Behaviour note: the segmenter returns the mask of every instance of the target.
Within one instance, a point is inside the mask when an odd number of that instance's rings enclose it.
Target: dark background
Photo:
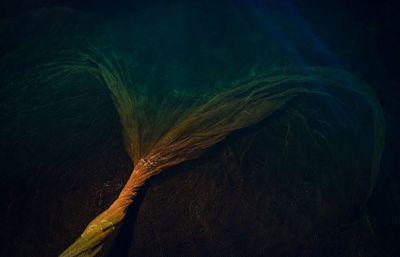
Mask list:
[[[367,211],[373,232],[372,236],[357,225],[329,232],[323,239],[307,244],[294,243],[289,252],[283,253],[287,256],[400,256],[399,242],[400,216],[400,177],[399,172],[400,140],[398,134],[400,117],[398,63],[400,59],[399,16],[400,9],[395,1],[291,1],[319,37],[337,51],[340,59],[356,74],[362,75],[376,91],[384,110],[387,127],[386,145],[382,161],[382,169],[375,189],[367,205]],[[87,222],[79,217],[79,212],[86,212],[90,216],[97,212],[92,206],[100,209],[108,204],[118,192],[129,173],[115,175],[120,169],[129,171],[130,163],[123,150],[118,126],[110,127],[115,137],[95,147],[97,152],[83,156],[79,152],[58,169],[66,169],[62,178],[49,176],[44,179],[23,180],[15,185],[4,186],[4,205],[13,205],[18,211],[13,221],[3,223],[2,240],[9,246],[4,248],[7,256],[13,256],[9,249],[21,248],[14,256],[50,256],[64,246],[74,237],[71,231],[80,230]],[[139,9],[152,4],[152,1],[68,1],[2,0],[0,4],[0,18],[15,18],[21,13],[43,7],[64,6],[89,12],[109,14],[132,9]],[[46,235],[34,234],[43,226],[57,226],[61,221],[57,218],[63,216],[56,213],[50,216],[51,221],[43,221],[47,209],[54,211],[58,206],[60,211],[67,209],[71,211],[76,224],[71,224],[70,234],[47,242],[60,241],[57,245],[44,245],[38,250],[37,246]],[[120,236],[111,248],[110,256],[122,255],[132,240],[132,234],[128,229],[133,225],[128,222],[121,230]],[[141,240],[138,249],[144,252],[151,247],[151,241],[156,240],[147,228],[139,227],[134,233],[150,241]],[[186,181],[185,175],[181,175],[165,186],[157,190],[157,185],[163,185],[170,177],[162,177],[149,183],[156,186],[154,190],[177,191],[173,187],[181,181]],[[340,53],[341,44],[347,39],[331,36],[341,30],[353,33],[353,47],[350,52]],[[167,256],[198,255],[210,255],[195,248],[172,243],[171,249],[187,248],[192,250],[174,253],[166,249]],[[165,201],[162,197],[151,191],[143,208],[156,208],[148,202]],[[269,1],[257,1],[258,4],[264,4],[272,8],[285,8],[285,4]],[[32,192],[40,187],[39,204],[32,195],[27,196],[24,192]],[[189,204],[177,195],[172,205]],[[15,236],[15,231],[25,231],[29,236],[25,237]],[[80,177],[75,177],[67,169],[80,170]],[[86,170],[98,170],[97,177],[94,179]],[[163,220],[166,224],[154,228],[169,229],[168,220]],[[10,193],[8,188],[19,188],[19,193]],[[83,197],[81,203],[74,203],[75,197]],[[46,204],[46,199],[56,206],[49,208]],[[101,190],[101,194],[109,194],[99,198],[96,190]],[[49,200],[55,195],[60,197],[59,201]],[[354,246],[348,241],[357,241],[360,246]],[[14,171],[16,175],[8,174],[8,177],[18,177],[18,171]],[[131,210],[131,217],[136,217],[135,210]],[[179,168],[171,174],[181,174]],[[91,203],[92,199],[97,199],[101,203]],[[276,249],[276,256],[283,254]],[[12,238],[24,238],[23,242]],[[143,219],[144,214],[138,218],[139,222]],[[32,242],[26,242],[27,238],[32,238]],[[185,217],[186,213],[180,213],[181,217]],[[153,219],[161,218],[154,214]],[[224,254],[223,249],[216,247]],[[153,250],[149,255],[156,254]],[[201,3],[207,5],[207,0]],[[57,187],[57,183],[64,186]],[[358,251],[359,247],[365,250]],[[143,224],[148,225],[144,219]],[[185,228],[190,228],[190,223]],[[67,187],[69,191],[65,193]]]

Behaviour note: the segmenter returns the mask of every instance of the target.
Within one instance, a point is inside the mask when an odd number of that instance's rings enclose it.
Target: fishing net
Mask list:
[[[286,107],[288,103],[301,96],[325,97],[335,112],[343,108],[341,100],[343,96],[361,100],[369,111],[374,132],[372,136],[373,148],[372,152],[370,192],[378,172],[384,132],[382,125],[382,117],[379,106],[373,94],[362,82],[345,72],[332,69],[316,68],[304,68],[259,75],[233,86],[199,99],[186,99],[184,95],[177,98],[162,94],[141,95],[138,91],[129,92],[128,88],[134,88],[135,85],[130,86],[129,69],[124,68],[117,56],[106,57],[104,53],[93,49],[86,52],[68,55],[48,65],[49,74],[55,74],[56,79],[60,76],[72,76],[76,73],[87,73],[96,77],[109,89],[120,118],[126,147],[134,164],[132,174],[119,196],[111,206],[92,221],[77,240],[61,256],[93,256],[100,250],[105,239],[122,220],[141,186],[151,177],[183,162],[195,158],[233,132],[249,126],[268,118],[273,113]],[[160,107],[154,109],[148,106],[153,96],[161,102]],[[297,115],[307,122],[307,117],[292,109],[289,115]],[[321,131],[320,137],[325,137]]]
[[[218,74],[218,71],[199,80],[198,85],[190,87],[184,84],[190,80],[181,79],[188,73],[179,71],[180,64],[171,68],[167,55],[163,61],[160,69],[154,69],[151,63],[135,62],[135,58],[140,59],[141,48],[127,57],[120,53],[115,45],[109,46],[100,39],[93,40],[88,35],[72,43],[52,46],[46,56],[39,52],[35,52],[34,65],[22,54],[33,49],[46,49],[35,44],[17,50],[21,60],[25,58],[28,62],[19,64],[30,68],[28,72],[11,77],[4,73],[6,101],[12,102],[13,96],[27,85],[35,85],[39,91],[50,89],[63,90],[68,89],[71,83],[80,79],[79,87],[83,87],[84,83],[101,85],[111,97],[120,121],[125,147],[134,165],[131,175],[118,197],[108,208],[92,220],[74,243],[63,252],[60,256],[94,256],[101,250],[105,240],[122,221],[142,186],[150,178],[186,161],[195,159],[232,134],[261,122],[267,122],[273,114],[285,112],[288,118],[286,136],[282,137],[283,142],[289,142],[290,131],[305,129],[310,135],[310,139],[317,140],[321,148],[329,149],[334,156],[344,145],[336,142],[335,131],[351,131],[348,138],[338,140],[351,140],[352,135],[356,137],[358,146],[368,146],[362,151],[369,157],[368,170],[363,171],[369,179],[366,200],[372,191],[378,173],[384,135],[384,122],[379,104],[374,94],[363,81],[344,71],[338,69],[315,67],[301,67],[242,69],[248,72],[237,72],[236,76]],[[171,79],[152,78],[161,74],[173,74]],[[318,116],[315,112],[330,113],[329,117]],[[9,113],[10,106],[6,106],[3,113]],[[307,149],[308,141],[301,144]],[[233,70],[240,71],[239,64]],[[146,83],[148,76],[152,82]],[[356,134],[363,130],[362,136]],[[48,46],[49,41],[44,40]]]

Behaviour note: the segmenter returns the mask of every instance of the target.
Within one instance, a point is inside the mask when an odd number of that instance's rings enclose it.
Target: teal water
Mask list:
[[[84,5],[37,8],[33,5],[15,15],[8,15],[0,21],[1,67],[1,153],[5,168],[2,178],[3,205],[8,207],[4,217],[11,222],[6,231],[13,237],[8,256],[23,256],[32,251],[38,252],[37,256],[51,256],[65,247],[94,215],[110,203],[126,180],[132,164],[124,154],[119,119],[107,88],[89,74],[80,72],[53,76],[49,65],[68,58],[69,54],[94,50],[106,56],[116,56],[125,74],[130,74],[130,91],[143,96],[156,111],[166,99],[206,99],[219,92],[266,72],[283,73],[293,68],[313,66],[343,69],[366,81],[377,93],[386,113],[395,114],[394,83],[379,49],[380,22],[363,16],[354,17],[344,4],[329,3],[325,6],[287,1],[236,1],[216,3],[175,1],[170,3],[114,4],[101,4],[91,9]],[[144,198],[134,238],[123,232],[117,241],[126,249],[125,256],[150,256],[164,253],[168,256],[210,256],[214,254],[225,256],[286,255],[309,254],[313,256],[342,255],[330,250],[340,244],[350,256],[368,252],[385,252],[384,237],[378,233],[387,224],[377,219],[376,210],[365,211],[371,187],[369,171],[373,149],[371,123],[365,103],[351,95],[337,93],[334,100],[304,97],[290,104],[288,110],[300,110],[299,116],[284,111],[252,128],[233,135],[189,166],[187,175],[182,171],[171,177],[154,182]],[[332,229],[344,226],[344,237],[337,241],[331,239],[342,232]],[[165,214],[151,211],[159,205],[172,211]],[[153,241],[152,232],[161,238],[153,245],[145,240]],[[25,235],[16,231],[16,227],[29,230]],[[39,235],[34,243],[21,243],[35,238],[35,234]],[[175,230],[172,225],[186,218]],[[352,237],[362,238],[351,245]],[[216,210],[208,212],[215,201]],[[119,248],[113,245],[110,255]],[[196,189],[202,198],[196,198]],[[181,206],[191,206],[188,211]],[[237,204],[236,197],[243,197]],[[165,199],[164,194],[173,196]]]

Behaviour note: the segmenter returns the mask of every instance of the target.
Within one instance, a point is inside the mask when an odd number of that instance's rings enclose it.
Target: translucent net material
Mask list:
[[[314,67],[277,69],[268,73],[259,68],[225,81],[218,71],[218,62],[209,64],[206,53],[212,52],[208,44],[196,57],[206,56],[200,61],[194,58],[202,66],[211,66],[204,74],[215,68],[217,85],[201,85],[208,89],[203,92],[194,88],[181,87],[179,66],[173,77],[174,85],[153,82],[153,86],[146,85],[142,70],[142,63],[138,65],[105,48],[100,47],[95,43],[88,47],[85,39],[76,38],[72,44],[67,43],[70,35],[82,35],[87,33],[80,26],[65,28],[68,18],[60,18],[59,24],[55,28],[63,28],[67,32],[61,40],[52,29],[40,31],[45,46],[38,47],[38,41],[32,46],[23,45],[12,54],[3,59],[5,64],[1,79],[9,96],[15,97],[19,85],[24,85],[21,90],[30,89],[37,92],[44,92],[49,89],[67,94],[75,80],[80,79],[79,87],[94,78],[108,89],[120,119],[126,149],[134,164],[134,168],[130,177],[119,196],[111,206],[91,221],[78,239],[67,249],[63,252],[61,256],[94,256],[100,251],[104,241],[122,220],[141,186],[151,177],[183,162],[195,158],[230,134],[234,132],[268,119],[271,114],[281,110],[285,110],[302,120],[307,121],[309,117],[288,106],[292,102],[302,97],[323,99],[332,110],[338,114],[337,120],[343,119],[344,126],[352,125],[347,116],[340,108],[347,110],[360,106],[355,115],[362,113],[368,117],[367,131],[372,130],[368,144],[372,146],[368,173],[370,174],[369,192],[371,192],[378,173],[380,157],[383,148],[384,124],[381,109],[375,95],[364,83],[347,72],[335,69]],[[137,33],[143,40],[135,44],[136,54],[147,51],[147,45],[160,41],[164,32],[156,23],[148,26],[157,28],[159,36],[149,35],[147,26],[140,27],[140,22],[146,23],[148,16],[138,20]],[[232,38],[242,40],[241,44],[234,45],[238,50],[254,48],[250,45],[253,38],[237,33]],[[8,72],[12,59],[18,60],[14,70],[20,71],[19,66],[31,68],[31,72],[25,74]],[[28,33],[20,41],[24,42],[38,31],[31,31],[29,24],[32,18],[25,21]],[[46,27],[47,20],[40,15],[34,15],[40,29]],[[237,59],[231,56],[220,55],[225,64],[235,63]],[[161,60],[169,67],[169,55]],[[157,70],[150,74],[157,78],[162,73]],[[168,33],[173,34],[176,26],[171,24]],[[277,61],[286,59],[280,54],[276,54]],[[44,104],[52,99],[51,94],[47,99],[42,96]],[[59,108],[68,106],[69,101],[65,101]],[[79,50],[60,51],[66,47]],[[39,56],[33,61],[25,56]],[[110,25],[109,31],[113,31],[117,26]],[[269,47],[274,48],[277,42],[271,42]],[[160,48],[161,57],[167,52]],[[75,24],[86,24],[86,19]],[[241,82],[232,82],[239,76]],[[253,66],[253,62],[249,61],[246,65]],[[319,136],[324,139],[324,132]],[[236,67],[235,72],[242,69]]]
[[[92,48],[85,52],[71,52],[44,67],[56,78],[70,76],[79,73],[89,73],[96,77],[109,89],[121,121],[126,147],[135,166],[129,179],[119,196],[109,208],[92,220],[79,238],[61,256],[94,256],[101,248],[103,242],[125,215],[137,192],[147,179],[169,168],[196,157],[234,131],[250,126],[266,118],[278,110],[285,108],[287,103],[298,97],[306,95],[326,98],[326,101],[339,101],[343,94],[362,100],[367,108],[373,124],[373,148],[371,168],[371,190],[377,174],[383,145],[384,128],[380,107],[372,92],[362,82],[346,72],[334,69],[314,68],[303,68],[263,74],[255,76],[232,87],[213,92],[207,96],[196,99],[183,95],[175,97],[154,92],[150,95],[141,94],[138,90],[128,90],[135,87],[130,77],[130,71],[116,55],[106,55]],[[151,109],[152,98],[163,99],[159,108]]]

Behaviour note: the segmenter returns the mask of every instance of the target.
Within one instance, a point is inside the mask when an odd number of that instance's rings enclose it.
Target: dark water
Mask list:
[[[201,98],[267,71],[279,72],[295,67],[317,66],[343,69],[364,80],[375,92],[383,108],[387,131],[379,176],[371,194],[371,121],[362,102],[344,94],[336,95],[343,104],[310,97],[301,98],[288,105],[310,119],[305,121],[302,115],[291,115],[291,111],[280,111],[265,121],[233,134],[195,160],[180,165],[153,179],[144,188],[137,205],[130,209],[127,219],[112,239],[107,242],[103,256],[399,256],[397,233],[400,221],[398,154],[399,140],[397,133],[399,114],[397,64],[399,53],[397,33],[399,8],[389,1],[323,1],[175,1],[167,3],[160,1],[5,1],[1,2],[0,41],[1,69],[1,198],[2,256],[56,256],[73,241],[92,218],[107,207],[117,196],[132,169],[132,164],[124,150],[118,117],[107,89],[93,77],[79,73],[69,77],[52,77],[46,66],[70,51],[85,51],[92,45],[105,54],[116,54],[123,60],[132,78],[131,89],[147,95],[151,108],[157,109],[161,100],[167,97]]]

